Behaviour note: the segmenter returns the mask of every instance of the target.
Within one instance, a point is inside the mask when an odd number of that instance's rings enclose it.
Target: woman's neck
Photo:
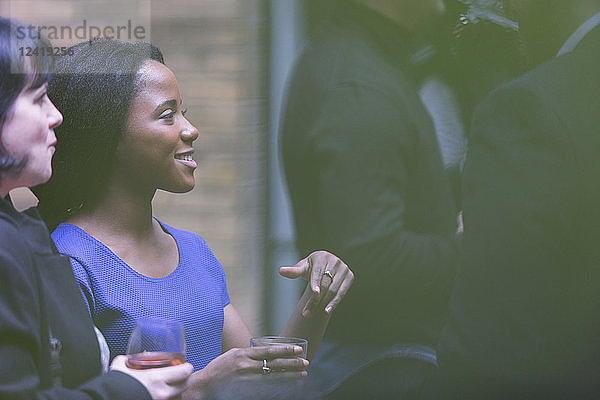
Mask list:
[[[154,193],[143,192],[137,192],[130,187],[113,185],[94,206],[84,206],[79,213],[66,221],[78,226],[105,245],[125,263],[142,275],[155,278],[165,277],[175,270],[179,262],[179,252],[174,238],[163,229],[152,217],[152,200]]]
[[[79,226],[91,234],[110,235],[110,236],[127,234],[139,238],[148,237],[152,235],[155,230],[152,215],[152,199],[155,193],[137,191],[114,184],[105,191],[103,197],[92,205],[85,205],[80,212],[66,221]]]

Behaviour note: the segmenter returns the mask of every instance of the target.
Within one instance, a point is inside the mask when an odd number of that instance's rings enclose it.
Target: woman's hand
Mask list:
[[[300,277],[306,278],[309,282],[306,290],[312,292],[303,308],[302,315],[308,317],[320,310],[324,310],[328,315],[336,308],[352,284],[354,278],[354,274],[342,260],[336,256],[326,251],[315,251],[292,267],[280,267],[280,274],[285,277],[293,279]]]
[[[231,349],[211,361],[206,367],[192,375],[189,384],[189,389],[184,394],[183,399],[200,399],[207,387],[216,381],[234,375],[242,376],[257,375],[271,375],[279,377],[294,378],[306,377],[309,364],[308,360],[299,357],[303,350],[300,346],[286,345],[274,346],[239,348]]]
[[[150,394],[153,400],[164,400],[178,398],[187,388],[188,380],[193,372],[193,368],[191,364],[187,363],[175,366],[161,368],[142,370],[129,369],[126,365],[126,356],[116,356],[111,364],[110,369],[122,372],[133,377],[143,384]]]

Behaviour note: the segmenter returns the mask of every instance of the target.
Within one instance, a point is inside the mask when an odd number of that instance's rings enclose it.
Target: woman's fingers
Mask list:
[[[307,371],[274,371],[268,375],[264,375],[260,378],[265,379],[276,379],[280,382],[283,380],[289,379],[292,383],[295,380],[301,379],[307,377],[308,375]]]
[[[319,309],[323,309],[327,313],[331,313],[341,301],[353,283],[354,275],[350,269],[339,259],[335,269],[335,274],[323,296],[319,305]]]
[[[271,360],[267,361],[267,366],[273,370],[278,371],[300,371],[307,370],[309,366],[309,361],[305,359],[298,357],[292,358],[278,358]],[[262,369],[262,363],[261,366]]]
[[[354,278],[354,274],[342,260],[330,253],[325,252],[321,252],[312,262],[313,268],[311,272],[311,277],[317,278],[316,276],[319,272],[319,283],[320,289],[318,294],[310,296],[303,310],[303,314],[306,318],[315,312],[324,311],[327,313],[331,313],[342,299],[352,284]]]
[[[342,299],[352,284],[354,277],[353,273],[341,259],[331,253],[324,251],[317,251],[312,253],[307,257],[299,261],[295,266],[280,267],[280,275],[293,279],[302,276],[308,279],[311,293],[306,302],[302,310],[302,315],[309,318],[314,312],[324,311],[327,313],[331,313]]]
[[[281,275],[287,278],[294,279],[298,278],[305,275],[306,271],[308,271],[310,266],[307,257],[306,259],[301,260],[296,264],[292,266],[286,266],[280,267],[280,275]]]
[[[186,382],[189,377],[193,372],[193,366],[189,363],[185,363],[179,365],[161,368],[160,371],[161,377],[170,385],[174,386],[178,386]],[[158,369],[155,370],[158,371]]]
[[[249,372],[267,375],[275,372],[279,373],[286,372],[294,372],[297,376],[299,372],[306,371],[310,365],[308,360],[301,357],[303,350],[300,346],[286,345],[278,346],[266,346],[246,348],[247,356],[252,360],[250,363]],[[304,376],[307,374],[300,374]]]
[[[351,286],[353,282],[354,278],[354,274],[349,269],[343,273],[343,278],[336,282],[335,279],[333,284],[329,287],[329,291],[325,298],[325,312],[329,314],[334,310],[341,301]]]
[[[289,345],[273,345],[269,346],[264,346],[252,347],[243,349],[248,352],[248,356],[255,360],[261,360],[265,359],[270,360],[278,358],[289,358],[296,357],[300,356],[303,352],[303,348],[299,346]]]
[[[332,300],[337,296],[343,282],[344,282],[346,271],[342,271],[340,272],[336,272],[333,279],[327,278],[330,283],[324,291],[319,303],[316,309],[326,311],[324,312],[329,313],[332,311],[327,307]]]
[[[269,375],[275,373],[279,375],[283,373],[291,373],[296,375],[300,372],[300,376],[306,376],[306,374],[302,374],[302,372],[306,372],[310,364],[308,360],[298,357],[294,357],[292,358],[278,358],[270,360],[265,359],[261,361],[255,361],[256,365],[254,370],[262,375]]]
[[[319,296],[321,289],[321,276],[324,271],[328,261],[328,260],[322,253],[324,252],[315,252],[308,256],[307,258],[309,269],[307,272],[311,273],[310,274],[309,280],[313,294],[313,296]]]
[[[123,355],[119,355],[114,358],[111,364],[110,368],[116,370],[122,371],[132,375],[144,375],[142,374],[151,375],[155,371],[160,371],[159,375],[161,380],[170,385],[178,385],[181,383],[185,383],[192,373],[193,371],[193,367],[189,362],[174,366],[165,367],[158,369],[138,370],[127,368],[126,363],[127,357]]]
[[[134,377],[144,385],[153,399],[170,399],[180,395],[186,389],[188,379],[193,372],[193,368],[191,364],[187,363],[175,366],[144,370],[137,370],[128,368],[125,363],[126,356],[116,356],[111,365],[111,369],[119,371]]]
[[[306,304],[303,309],[302,314],[304,317],[308,317],[313,313],[318,311],[319,306],[328,287],[332,282],[331,277],[334,276],[335,270],[335,265],[338,259],[330,253],[323,251],[319,251],[313,253],[307,258],[310,266],[310,278],[309,278],[312,294],[308,299]]]

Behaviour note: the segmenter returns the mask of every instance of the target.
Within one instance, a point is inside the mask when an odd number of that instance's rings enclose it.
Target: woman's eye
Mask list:
[[[44,101],[47,95],[48,94],[44,92],[41,96],[39,96],[36,100],[37,103],[42,104]]]
[[[188,109],[186,108],[181,111],[182,115],[183,116],[185,117],[188,111]]]
[[[175,113],[173,110],[169,109],[164,111],[159,115],[159,119],[171,119],[174,117]]]

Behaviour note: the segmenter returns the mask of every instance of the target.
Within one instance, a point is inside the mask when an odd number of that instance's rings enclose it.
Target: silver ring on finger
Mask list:
[[[329,277],[333,282],[334,277],[332,273],[328,270],[327,270],[321,275],[323,276],[325,276]]]
[[[261,374],[263,375],[267,375],[271,373],[271,368],[267,366],[267,360],[265,359],[264,358],[262,366],[262,370]]]

